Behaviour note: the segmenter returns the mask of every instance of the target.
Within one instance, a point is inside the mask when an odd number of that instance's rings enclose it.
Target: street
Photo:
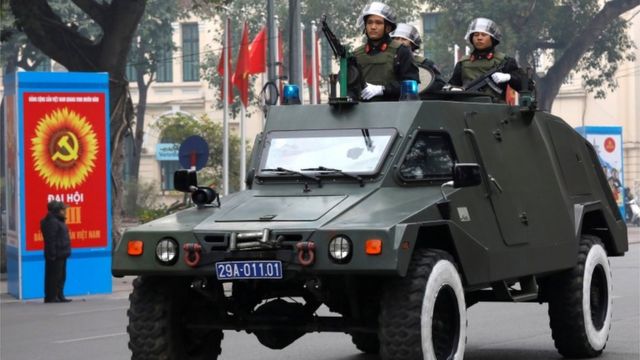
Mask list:
[[[69,304],[44,304],[40,301],[17,302],[4,293],[0,310],[0,359],[5,360],[39,359],[82,360],[86,359],[99,360],[130,359],[130,353],[127,347],[128,338],[126,332],[128,300],[127,280],[116,279],[114,290],[112,295],[77,298]],[[497,360],[516,359],[537,360],[562,358],[555,350],[548,325],[547,306],[535,304],[480,303],[470,308],[467,335],[468,339],[465,360]],[[627,360],[640,358],[640,302],[639,297],[640,268],[640,243],[634,242],[625,257],[611,259],[614,282],[614,303],[612,331],[606,348],[600,360]],[[307,334],[282,351],[271,350],[261,345],[253,335],[227,331],[222,344],[222,360],[259,359],[267,360],[300,359],[366,360],[378,357],[362,355],[352,344],[349,336],[338,333]]]

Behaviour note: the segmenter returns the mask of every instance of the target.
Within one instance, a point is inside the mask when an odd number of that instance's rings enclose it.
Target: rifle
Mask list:
[[[360,92],[363,87],[363,81],[359,67],[355,59],[335,35],[329,27],[326,21],[326,15],[324,15],[321,21],[322,25],[322,30],[332,50],[335,57],[339,62],[340,66],[338,80],[340,84],[340,98],[335,97],[335,76],[331,76],[332,82],[332,92],[329,103],[356,103]]]
[[[472,92],[479,91],[486,86],[490,87],[492,90],[501,95],[503,91],[492,79],[491,77],[494,73],[503,71],[506,65],[506,60],[503,60],[498,66],[490,70],[480,77],[463,87],[465,91]]]

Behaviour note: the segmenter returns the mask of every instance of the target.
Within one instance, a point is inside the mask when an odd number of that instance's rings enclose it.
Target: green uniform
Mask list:
[[[394,67],[396,54],[401,44],[396,41],[390,41],[387,49],[374,55],[367,54],[365,50],[366,45],[363,45],[357,48],[354,52],[356,59],[362,70],[362,75],[366,82],[377,85],[388,86],[391,82],[397,81]]]
[[[476,59],[472,61],[470,56],[467,55],[460,60],[462,80],[462,85],[465,86],[495,68],[505,60],[506,55],[499,52],[495,52],[491,59],[484,58]],[[485,87],[484,92],[497,98],[501,98],[504,96],[497,93],[489,87]]]

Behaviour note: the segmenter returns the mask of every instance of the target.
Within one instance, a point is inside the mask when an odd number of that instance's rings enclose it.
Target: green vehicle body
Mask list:
[[[278,296],[311,296],[347,318],[343,326],[309,326],[305,331],[350,331],[363,324],[376,324],[376,306],[370,314],[363,304],[369,299],[377,299],[380,284],[406,275],[415,252],[419,249],[436,249],[445,251],[453,257],[461,278],[468,307],[479,301],[544,301],[544,294],[536,287],[548,276],[574,267],[578,261],[580,237],[590,234],[601,238],[608,256],[621,256],[628,250],[627,231],[592,146],[561,119],[543,111],[473,100],[463,101],[444,100],[367,103],[341,108],[324,105],[296,105],[271,107],[263,133],[256,138],[248,174],[249,189],[223,197],[220,206],[193,207],[127,230],[113,252],[112,274],[118,276],[138,275],[157,278],[216,279],[216,261],[281,259],[284,275],[282,280],[240,280],[244,293],[253,291],[257,301]],[[375,174],[362,175],[363,187],[356,179],[336,174],[322,177],[322,187],[310,179],[295,175],[277,175],[261,173],[262,157],[272,131],[392,129],[395,135]],[[454,188],[442,184],[452,179],[451,173],[409,181],[399,170],[418,136],[434,135],[448,143],[455,163],[479,164],[482,180],[480,185]],[[231,233],[262,232],[267,229],[269,238],[282,240],[277,248],[229,251]],[[352,253],[346,262],[335,262],[329,254],[328,242],[337,235],[347,236],[352,241]],[[167,236],[179,244],[178,260],[169,266],[156,259],[156,244]],[[314,261],[307,266],[300,263],[297,242],[315,243]],[[199,244],[202,248],[198,265],[192,267],[185,262],[184,244]],[[132,240],[143,240],[145,250],[138,257],[127,254],[127,244]],[[375,255],[366,254],[366,240],[381,240],[382,252]],[[249,330],[248,322],[234,324],[232,319],[219,328]],[[309,163],[309,167],[333,166],[329,157],[326,164]],[[514,290],[509,287],[519,282],[520,290]],[[308,290],[309,284],[316,284],[316,291]]]

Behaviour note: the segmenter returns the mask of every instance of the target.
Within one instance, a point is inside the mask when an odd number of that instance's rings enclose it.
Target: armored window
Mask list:
[[[182,25],[182,41],[183,63],[183,81],[199,81],[199,40],[198,23],[187,23]]]
[[[453,167],[456,158],[450,138],[447,133],[437,132],[420,131],[416,133],[413,142],[404,156],[399,171],[400,178],[405,181],[445,181],[451,179]]]
[[[296,171],[305,171],[312,168],[327,167],[339,169],[345,172],[367,175],[373,175],[379,172],[397,132],[394,128],[365,128],[361,129],[300,130],[286,131],[272,131],[267,134],[266,143],[262,157],[260,169],[269,169],[284,168]],[[261,174],[273,174],[268,171]]]

